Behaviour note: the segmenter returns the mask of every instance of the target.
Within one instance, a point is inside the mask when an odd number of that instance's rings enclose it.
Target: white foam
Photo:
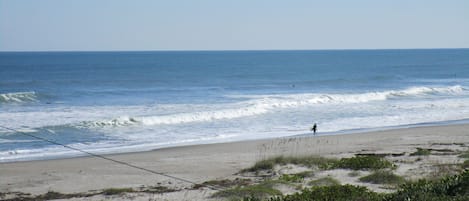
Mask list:
[[[334,94],[302,93],[304,94],[286,94],[264,95],[230,95],[227,97],[236,98],[261,99],[267,99],[271,98],[282,99],[307,100],[310,103],[356,103],[374,101],[380,100],[384,100],[395,97],[407,97],[411,96],[432,95],[449,95],[460,94],[468,90],[458,84],[453,86],[443,87],[428,87],[422,86],[416,87],[412,87],[400,90],[392,90],[372,92],[356,93]]]
[[[328,121],[321,122],[321,131],[328,132],[334,132],[344,130],[358,129],[375,128],[396,126],[437,122],[451,121],[465,119],[469,118],[469,98],[463,98],[459,99],[422,100],[394,103],[397,105],[381,104],[366,107],[368,115],[364,116],[360,115],[346,116],[342,117],[338,116]],[[350,109],[350,113],[354,114],[363,108],[357,109]]]
[[[327,104],[348,104],[365,103],[375,101],[384,101],[392,98],[393,99],[414,96],[448,94],[457,94],[463,92],[465,89],[458,85],[449,87],[414,87],[402,90],[394,90],[379,92],[373,92],[354,94],[295,94],[277,95],[245,96],[252,99],[234,104],[227,104],[219,106],[211,105],[201,109],[205,111],[190,112],[182,112],[174,114],[139,116],[130,116],[126,115],[108,120],[86,121],[76,126],[80,127],[116,127],[138,125],[152,126],[157,125],[183,124],[187,123],[206,122],[220,120],[233,119],[251,116],[261,115],[283,109],[296,108],[306,106],[315,106]],[[184,106],[190,108],[191,104]],[[190,111],[190,109],[185,110]]]
[[[78,124],[79,122],[90,121],[97,121],[114,117],[142,114],[144,115],[148,113],[159,112],[161,110],[157,107],[153,108],[150,110],[145,106],[70,106],[56,105],[53,107],[45,107],[35,108],[29,107],[19,108],[6,108],[0,112],[0,122],[8,122],[7,126],[14,129],[35,128],[48,127]]]
[[[412,87],[404,90],[398,91],[390,91],[388,92],[389,96],[416,96],[433,94],[436,95],[445,95],[458,94],[464,92],[465,90],[462,86],[458,85],[454,85],[456,86],[444,87]]]
[[[36,92],[32,91],[28,92],[22,92],[8,93],[0,94],[0,103],[15,103],[32,102],[37,101],[37,96]]]
[[[5,143],[18,143],[31,142],[35,142],[39,140],[14,140],[4,139],[0,139],[0,144]]]
[[[209,111],[190,113],[186,113],[170,115],[160,116],[138,117],[133,118],[135,121],[143,123],[145,125],[173,124],[187,123],[198,122],[219,120],[226,119],[231,119],[262,114],[268,112],[268,107],[261,105],[254,105],[245,107],[233,109],[227,109],[215,111]]]
[[[88,127],[98,128],[107,127],[121,127],[137,125],[151,126],[160,125],[169,125],[234,119],[268,114],[281,110],[290,109],[297,109],[303,107],[321,107],[333,105],[353,104],[366,103],[377,101],[385,101],[389,99],[404,99],[407,97],[423,97],[437,95],[455,95],[466,94],[467,90],[457,85],[448,87],[414,87],[402,90],[393,90],[378,92],[373,92],[349,94],[317,94],[313,93],[295,94],[267,95],[259,95],[243,96],[250,98],[248,100],[235,103],[223,104],[201,104],[197,105],[185,104],[138,106],[60,106],[49,108],[15,111],[4,111],[0,112],[0,121],[8,123],[10,127],[18,129],[24,127],[34,128],[50,126],[73,125],[81,128]]]
[[[469,98],[466,88],[457,85],[448,87],[416,87],[400,90],[392,90],[373,92],[341,94],[324,94],[312,93],[245,96],[241,102],[217,104],[180,104],[117,106],[73,106],[55,105],[38,109],[33,107],[19,110],[15,107],[0,112],[0,122],[8,122],[8,126],[20,129],[44,127],[57,135],[53,137],[60,140],[60,135],[70,126],[89,129],[82,132],[88,134],[104,135],[101,141],[83,144],[72,144],[75,146],[100,153],[110,153],[147,150],[156,148],[186,144],[197,144],[206,142],[254,139],[285,136],[307,133],[312,122],[318,122],[319,133],[355,129],[371,128],[463,119],[469,119]],[[38,149],[17,149],[0,152],[0,161],[21,160],[25,159],[71,156],[78,153],[70,152],[59,147],[48,146]],[[0,141],[7,144],[14,141]],[[53,126],[62,126],[58,130]]]

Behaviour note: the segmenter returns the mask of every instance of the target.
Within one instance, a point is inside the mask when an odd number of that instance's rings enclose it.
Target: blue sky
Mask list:
[[[300,0],[166,0],[0,0],[0,51],[28,51],[93,50],[232,50],[273,49],[384,49],[407,48],[469,48],[469,0],[330,0],[326,1]]]

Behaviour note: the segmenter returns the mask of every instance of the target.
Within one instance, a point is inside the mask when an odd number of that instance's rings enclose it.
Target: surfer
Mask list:
[[[315,136],[317,129],[317,125],[315,122],[314,124],[311,128],[311,130]]]

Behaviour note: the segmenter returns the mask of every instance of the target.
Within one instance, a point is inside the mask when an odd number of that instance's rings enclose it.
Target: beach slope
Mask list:
[[[65,159],[4,163],[0,163],[0,192],[4,193],[18,192],[36,195],[52,191],[63,193],[80,193],[113,188],[142,188],[154,186],[164,186],[176,192],[167,193],[132,195],[147,199],[152,198],[163,198],[169,200],[176,200],[191,197],[197,200],[207,199],[214,190],[206,188],[198,189],[193,189],[194,184],[216,179],[230,179],[242,169],[252,166],[256,161],[279,155],[290,156],[315,155],[337,158],[348,157],[358,154],[398,154],[407,156],[418,148],[431,148],[435,150],[450,150],[456,152],[466,151],[469,141],[469,124],[449,125],[408,128],[360,133],[323,136],[311,136],[293,137],[225,143],[168,148],[145,152],[111,155],[105,157],[120,161],[192,182],[191,183],[157,174],[151,173],[117,163],[93,157],[85,157]],[[440,161],[458,163],[458,159],[450,154],[442,156],[434,161]],[[412,167],[401,170],[403,174],[416,174]]]

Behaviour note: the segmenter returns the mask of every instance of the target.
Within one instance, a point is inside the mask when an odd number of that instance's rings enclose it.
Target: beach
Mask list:
[[[446,125],[406,128],[350,134],[289,137],[215,144],[197,145],[167,148],[144,152],[110,155],[106,157],[193,182],[190,183],[147,172],[95,157],[84,157],[64,159],[21,162],[0,163],[0,191],[4,196],[15,197],[15,192],[28,193],[35,195],[43,194],[49,191],[64,193],[83,193],[112,188],[142,188],[150,186],[164,186],[175,192],[159,193],[132,193],[111,197],[101,194],[83,198],[68,198],[78,200],[125,199],[130,197],[139,200],[159,199],[166,200],[207,200],[215,190],[206,187],[197,189],[192,188],[195,183],[199,184],[209,180],[230,179],[238,177],[240,170],[250,167],[257,161],[276,156],[295,156],[314,155],[335,158],[351,157],[357,154],[380,154],[401,156],[402,161],[418,148],[428,148],[434,150],[450,150],[456,154],[437,154],[429,156],[428,161],[438,164],[459,163],[461,159],[455,155],[466,150],[469,143],[469,124]],[[420,163],[402,165],[397,170],[400,174],[410,178],[424,177],[426,169],[421,167]]]
[[[105,200],[166,201],[294,201],[299,200],[332,201],[390,201],[469,200],[469,43],[467,22],[469,1],[424,3],[419,1],[346,2],[306,1],[291,3],[280,1],[185,2],[171,1],[68,1],[0,1],[0,201],[101,201]]]
[[[290,194],[329,181],[328,185],[347,184],[365,187],[377,193],[392,193],[402,181],[411,181],[422,178],[438,178],[456,174],[469,165],[468,143],[469,93],[468,49],[427,49],[385,50],[289,50],[221,51],[17,52],[0,52],[1,84],[0,95],[0,200],[130,200],[238,200],[251,194],[239,190],[260,187],[266,192],[261,197]],[[396,179],[393,183],[362,182],[376,170]],[[347,161],[364,165],[379,164],[379,167],[350,167]],[[317,125],[317,136],[311,132],[312,125]]]

